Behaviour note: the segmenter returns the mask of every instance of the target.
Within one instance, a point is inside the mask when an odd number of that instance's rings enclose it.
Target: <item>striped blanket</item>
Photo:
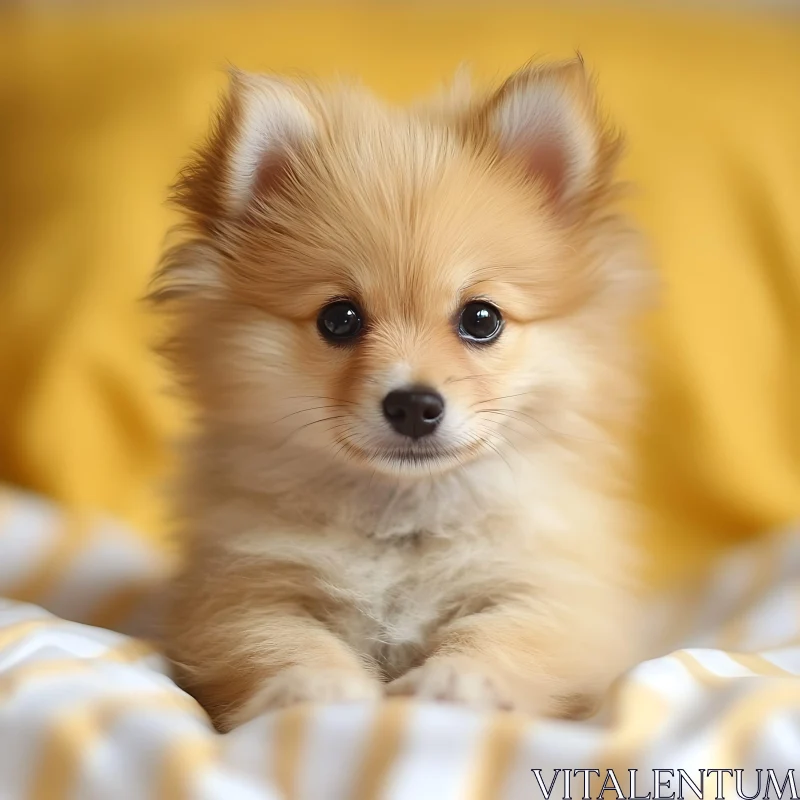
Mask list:
[[[700,590],[665,603],[662,625],[671,627],[680,644],[668,655],[640,664],[617,685],[596,719],[580,723],[527,719],[510,713],[484,716],[452,706],[395,701],[375,706],[299,707],[262,717],[225,736],[215,734],[201,708],[171,682],[165,661],[140,638],[157,609],[157,588],[170,564],[134,533],[109,521],[70,517],[42,500],[6,491],[0,497],[0,605],[0,799],[5,800],[143,800],[254,800],[258,798],[438,800],[527,800],[531,798],[632,797],[732,797],[797,796],[800,767],[800,531],[784,531],[735,553],[714,566]]]

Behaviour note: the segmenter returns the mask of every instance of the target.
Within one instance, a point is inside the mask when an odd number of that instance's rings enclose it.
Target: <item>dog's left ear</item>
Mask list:
[[[507,80],[480,110],[481,137],[500,151],[500,156],[515,159],[527,176],[540,187],[546,201],[562,209],[589,198],[608,185],[621,149],[620,137],[608,129],[599,112],[592,79],[587,73],[581,57],[573,60],[523,69]]]

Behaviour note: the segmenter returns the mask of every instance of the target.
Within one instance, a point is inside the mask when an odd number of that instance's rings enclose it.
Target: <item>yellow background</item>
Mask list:
[[[169,465],[167,439],[180,427],[181,411],[163,392],[159,365],[146,349],[155,327],[135,298],[141,296],[172,216],[164,205],[167,185],[205,130],[229,61],[245,68],[358,76],[389,99],[404,100],[433,87],[467,60],[479,77],[501,77],[534,55],[564,56],[579,48],[598,75],[608,110],[630,137],[624,173],[639,186],[629,206],[649,233],[665,285],[662,305],[648,331],[656,345],[652,400],[643,441],[642,497],[656,513],[648,535],[659,575],[680,563],[702,560],[712,548],[800,517],[800,35],[797,22],[711,15],[585,10],[452,3],[447,9],[416,4],[295,6],[281,10],[219,10],[30,16],[5,12],[0,19],[0,479],[33,488],[78,509],[103,509],[158,537],[165,528],[158,486]]]

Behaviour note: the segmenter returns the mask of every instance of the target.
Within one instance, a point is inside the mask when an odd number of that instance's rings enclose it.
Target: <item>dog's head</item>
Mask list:
[[[634,271],[619,247],[622,231],[608,211],[620,141],[603,123],[582,61],[526,68],[487,96],[454,96],[407,111],[387,108],[363,90],[350,87],[320,88],[305,82],[235,73],[212,137],[178,184],[177,199],[188,214],[192,236],[168,253],[152,294],[177,309],[180,321],[171,352],[207,424],[245,436],[271,460],[299,451],[328,464],[411,476],[442,472],[507,448],[529,448],[554,432],[553,420],[572,410],[613,402],[612,381],[602,379],[616,340],[622,286]]]

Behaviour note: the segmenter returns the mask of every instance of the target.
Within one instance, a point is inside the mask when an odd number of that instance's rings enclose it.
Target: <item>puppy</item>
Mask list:
[[[631,458],[625,435],[637,407],[636,359],[630,328],[647,283],[636,236],[613,208],[620,142],[599,113],[592,83],[580,59],[525,68],[494,91],[474,94],[462,86],[410,109],[387,108],[364,90],[235,72],[211,136],[177,185],[176,200],[186,214],[185,237],[166,254],[150,296],[175,319],[166,352],[197,413],[195,432],[185,446],[177,508],[186,561],[176,581],[165,643],[183,686],[197,697],[223,731],[266,711],[298,702],[370,701],[396,694],[564,717],[593,702],[634,658],[628,533],[633,519],[625,488]]]

